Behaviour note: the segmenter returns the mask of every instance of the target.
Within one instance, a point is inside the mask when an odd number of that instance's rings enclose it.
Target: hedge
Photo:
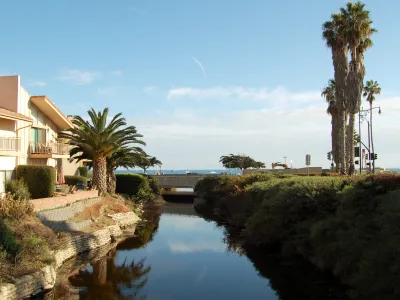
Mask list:
[[[88,179],[86,177],[80,176],[70,176],[66,175],[65,177],[64,175],[65,183],[71,186],[74,186],[78,184],[82,184],[85,188],[87,187],[87,183]]]
[[[116,174],[116,192],[122,194],[126,194],[140,200],[153,200],[155,197],[153,190],[151,189],[149,181],[147,177],[139,174]]]
[[[55,168],[50,166],[36,165],[19,165],[16,169],[16,176],[18,180],[22,178],[27,185],[30,193],[33,199],[42,198],[52,197],[55,191],[56,185],[56,172]]]
[[[78,167],[79,175],[83,177],[88,177],[88,168],[85,166],[80,166],[82,167]]]

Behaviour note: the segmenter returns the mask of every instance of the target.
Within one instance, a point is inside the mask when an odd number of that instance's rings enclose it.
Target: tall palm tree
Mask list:
[[[365,73],[364,58],[364,53],[368,48],[372,46],[372,41],[370,38],[376,30],[372,26],[372,22],[370,18],[370,12],[365,9],[365,4],[358,2],[354,3],[348,2],[346,6],[340,9],[340,13],[342,17],[342,22],[338,29],[340,35],[343,36],[349,47],[351,55],[351,60],[349,64],[349,70],[347,78],[346,93],[347,94],[346,101],[346,107],[349,114],[349,134],[347,136],[347,145],[349,145],[347,150],[348,168],[348,173],[350,174],[354,173],[354,147],[352,146],[354,143],[353,134],[351,134],[354,130],[355,116],[359,111],[361,105],[361,101],[363,89],[363,85]]]
[[[373,103],[375,100],[375,95],[379,95],[381,93],[381,89],[378,82],[376,81],[371,80],[367,81],[365,86],[363,95],[369,103],[370,105],[370,123],[371,139],[371,143],[372,153],[374,153],[374,146],[372,134],[373,130],[372,129],[372,109]],[[375,161],[373,158],[373,172],[375,168]]]
[[[338,113],[335,96],[336,86],[334,79],[330,79],[327,86],[322,90],[321,96],[325,98],[328,104],[327,113],[332,116],[331,117],[331,149],[333,157],[333,160],[337,167],[337,153],[339,149],[338,148],[337,138],[338,122]]]
[[[126,126],[125,118],[122,118],[120,113],[116,115],[107,124],[109,110],[107,107],[103,111],[96,112],[93,108],[87,112],[91,122],[85,120],[79,116],[74,116],[72,122],[75,127],[61,133],[59,137],[69,139],[69,144],[73,146],[70,153],[72,159],[76,158],[77,160],[82,159],[82,156],[87,157],[92,159],[93,171],[93,185],[98,189],[100,194],[107,192],[106,170],[107,166],[107,158],[111,156],[116,149],[126,146],[137,141],[142,135],[138,134],[134,126]]]
[[[337,147],[337,164],[339,164],[339,171],[342,175],[346,173],[346,139],[345,135],[346,115],[346,100],[345,95],[348,71],[348,45],[340,31],[343,21],[341,14],[332,14],[331,19],[323,24],[323,32],[322,36],[326,43],[326,46],[330,48],[332,52],[332,58],[334,70],[335,90],[335,95],[337,114],[337,141],[336,139]]]

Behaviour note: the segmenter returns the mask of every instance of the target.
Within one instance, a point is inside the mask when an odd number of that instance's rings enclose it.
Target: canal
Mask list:
[[[242,249],[230,241],[223,228],[198,216],[192,204],[168,203],[163,206],[147,211],[145,217],[149,221],[137,228],[136,236],[126,239],[104,257],[91,262],[71,275],[67,281],[78,291],[79,299],[145,299],[149,300],[162,299],[265,299],[269,300],[280,299],[284,300],[295,299],[344,299],[336,293],[331,280],[308,265],[297,261],[283,261],[279,258],[266,255],[261,250]]]

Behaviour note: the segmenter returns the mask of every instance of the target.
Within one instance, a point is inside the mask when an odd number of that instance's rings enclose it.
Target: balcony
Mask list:
[[[69,158],[69,155],[70,145],[65,143],[53,142],[32,142],[31,141],[29,150],[30,154],[30,158]]]
[[[20,153],[21,146],[21,142],[20,138],[16,137],[1,137],[0,135],[0,156],[15,156],[19,151]]]

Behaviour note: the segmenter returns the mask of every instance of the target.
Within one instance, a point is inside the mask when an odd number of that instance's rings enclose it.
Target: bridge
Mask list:
[[[183,174],[181,175],[151,175],[158,180],[160,189],[161,188],[167,189],[178,188],[194,188],[199,180],[200,180],[206,176],[208,176],[206,174],[202,175],[189,175]]]

